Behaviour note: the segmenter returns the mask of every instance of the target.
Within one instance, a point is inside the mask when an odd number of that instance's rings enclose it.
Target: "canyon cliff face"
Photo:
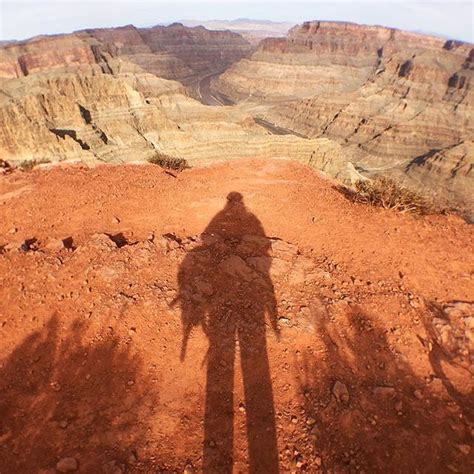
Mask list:
[[[187,28],[180,24],[142,29],[131,26],[89,30],[10,43],[0,48],[0,158],[15,162],[26,160],[124,162],[149,159],[159,152],[181,157],[194,164],[245,157],[288,158],[307,163],[347,183],[384,173],[456,207],[468,210],[474,208],[473,179],[474,100],[471,87],[474,71],[474,49],[473,45],[384,28],[331,22],[309,22],[292,29],[286,38],[267,38],[255,49],[237,33],[207,30],[202,27]],[[233,106],[212,107],[208,103]]]
[[[190,100],[183,84],[189,84],[203,76],[218,72],[246,54],[251,46],[240,36],[230,32],[210,32],[201,27],[189,28],[176,24],[171,26],[140,29],[128,25],[120,28],[88,30],[66,35],[33,38],[27,41],[10,44],[0,49],[0,158],[16,161],[32,159],[53,161],[71,159],[113,161],[128,161],[147,158],[156,152],[159,134],[169,128],[177,128],[177,124],[167,120],[165,111],[155,99],[168,94],[176,94],[179,99],[175,102]]]
[[[228,31],[209,31],[202,27],[188,28],[178,23],[167,26],[158,26],[151,28],[137,28],[132,25],[116,28],[83,30],[72,34],[46,37],[38,37],[27,41],[14,43],[0,49],[0,79],[16,78],[40,72],[50,72],[55,70],[70,71],[88,71],[92,65],[99,65],[104,72],[111,72],[107,61],[114,57],[137,64],[147,71],[164,78],[189,83],[203,75],[222,71],[231,64],[247,55],[251,50],[251,44],[239,35]]]
[[[227,32],[210,32],[201,27],[189,29],[179,25],[142,30],[131,26],[112,29],[90,30],[64,36],[39,38],[0,49],[2,78],[0,84],[0,158],[14,162],[26,160],[49,161],[80,160],[92,164],[98,161],[121,163],[148,159],[160,153],[186,158],[191,164],[202,164],[220,160],[253,157],[293,158],[320,168],[333,175],[349,181],[358,173],[344,158],[339,145],[327,139],[306,140],[292,135],[274,135],[254,121],[250,115],[237,108],[207,107],[191,97],[193,82],[197,79],[218,73],[229,64],[241,58],[248,50],[249,44],[238,35]]]
[[[474,45],[385,28],[332,22],[308,22],[291,30],[286,39],[265,39],[252,56],[235,64],[214,83],[214,88],[234,101],[259,104],[254,114],[271,122],[309,137],[327,137],[338,141],[363,173],[370,176],[378,172],[400,176],[400,169],[407,180],[415,175],[431,188],[441,180],[453,181],[452,188],[459,184],[459,192],[472,202],[472,194],[474,157],[471,148],[463,145],[474,137],[474,97],[471,86],[474,73]],[[444,161],[443,169],[425,167],[421,173],[415,172],[421,156],[437,153],[460,145],[469,150],[463,159],[464,174],[456,172],[457,160]],[[431,176],[425,180],[422,175]]]

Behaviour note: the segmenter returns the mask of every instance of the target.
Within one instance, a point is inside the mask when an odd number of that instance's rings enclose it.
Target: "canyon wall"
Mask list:
[[[345,181],[351,181],[359,175],[343,156],[340,145],[325,138],[307,140],[290,134],[274,135],[238,107],[207,107],[190,97],[188,86],[197,79],[219,72],[248,53],[250,46],[241,36],[230,32],[208,31],[202,27],[186,28],[179,24],[142,30],[131,26],[109,29],[86,30],[69,35],[36,38],[23,42],[11,44],[0,50],[0,157],[14,163],[25,160],[50,161],[79,160],[91,163],[99,161],[120,163],[148,159],[160,153],[186,158],[192,165],[246,157],[275,158],[291,158],[309,164]]]
[[[158,26],[150,28],[137,28],[132,25],[115,28],[85,30],[66,35],[40,37],[7,45],[0,49],[0,79],[16,78],[42,72],[48,73],[55,70],[83,72],[89,70],[92,65],[98,65],[106,72],[110,72],[107,62],[112,57],[137,64],[145,70],[163,78],[188,83],[203,75],[222,71],[231,64],[247,55],[251,50],[251,44],[239,35],[228,31],[209,31],[202,27],[188,28],[180,24],[173,24],[169,26]]]
[[[252,156],[289,158],[308,163],[345,182],[385,174],[459,208],[474,208],[473,179],[474,100],[471,87],[474,70],[474,47],[468,44],[384,28],[331,22],[309,22],[292,29],[286,38],[267,38],[255,49],[238,34],[176,24],[165,27],[137,28],[131,25],[117,28],[84,30],[68,35],[40,37],[0,46],[0,158],[15,162],[26,160],[69,160],[122,162],[148,159],[160,152],[182,157],[194,164]],[[231,106],[208,107],[190,97],[212,104],[235,103]]]
[[[12,162],[27,160],[50,161],[79,160],[92,164],[98,161],[120,163],[150,159],[158,153],[185,158],[191,165],[203,165],[219,161],[251,157],[292,159],[308,164],[344,181],[350,182],[360,176],[345,158],[340,145],[328,139],[304,139],[291,135],[273,135],[243,111],[226,107],[208,107],[183,93],[183,88],[179,83],[159,78],[143,71],[139,72],[136,65],[132,74],[84,74],[66,73],[30,76],[4,84],[3,92],[9,97],[0,106],[0,122],[5,125],[0,129],[0,149],[2,158]],[[27,89],[28,95],[22,94]]]
[[[286,38],[266,39],[261,42],[257,51],[249,58],[245,58],[232,66],[213,85],[215,90],[236,102],[257,104],[253,114],[270,122],[309,137],[326,137],[336,140],[344,147],[351,161],[357,162],[360,170],[369,176],[378,172],[400,176],[400,168],[407,180],[416,175],[430,189],[441,180],[454,181],[448,188],[454,188],[458,180],[464,196],[472,199],[472,191],[461,182],[467,181],[472,187],[474,160],[471,147],[463,147],[469,151],[463,158],[462,173],[457,172],[458,162],[445,159],[437,152],[473,141],[474,133],[474,96],[472,89],[474,70],[474,45],[380,27],[333,22],[308,22],[292,29]],[[421,174],[415,172],[419,157],[435,153],[444,163],[441,168],[425,167]],[[422,175],[431,176],[422,180]]]

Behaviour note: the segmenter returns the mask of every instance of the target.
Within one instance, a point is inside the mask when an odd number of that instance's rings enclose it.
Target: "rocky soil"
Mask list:
[[[472,472],[473,394],[473,228],[454,216],[413,217],[352,203],[337,191],[334,184],[307,167],[287,160],[237,160],[184,172],[174,176],[153,165],[97,166],[65,165],[28,172],[13,171],[0,179],[0,472],[45,473],[62,472],[217,472],[376,472]]]

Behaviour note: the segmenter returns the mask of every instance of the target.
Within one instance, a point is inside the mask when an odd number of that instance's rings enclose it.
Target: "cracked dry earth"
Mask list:
[[[333,183],[302,165],[286,161],[244,160],[184,171],[175,178],[154,165],[56,167],[6,175],[0,181],[0,473],[125,472],[472,472],[473,390],[473,228],[454,216],[413,217],[353,204],[335,190]]]

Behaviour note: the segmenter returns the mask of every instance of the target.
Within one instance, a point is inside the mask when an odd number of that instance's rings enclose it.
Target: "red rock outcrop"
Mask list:
[[[96,64],[96,60],[92,47],[79,37],[74,35],[59,35],[61,36],[39,37],[23,42],[8,45],[0,49],[0,79],[8,79],[21,77],[40,72],[62,69],[72,66],[77,70],[83,66]]]

